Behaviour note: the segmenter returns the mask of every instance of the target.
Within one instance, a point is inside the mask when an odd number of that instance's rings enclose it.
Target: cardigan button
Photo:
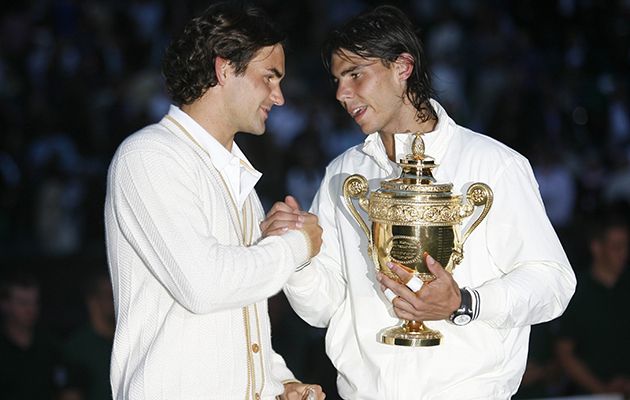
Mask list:
[[[259,393],[255,393],[255,398],[256,400],[260,400],[261,397]]]
[[[252,350],[254,353],[258,353],[260,349],[259,345],[255,343],[253,344],[252,345]]]

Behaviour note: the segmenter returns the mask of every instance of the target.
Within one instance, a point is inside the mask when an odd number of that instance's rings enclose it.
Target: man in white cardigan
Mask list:
[[[233,140],[237,131],[262,135],[270,108],[284,104],[280,83],[285,71],[282,37],[260,10],[222,3],[214,5],[188,23],[182,35],[167,48],[163,68],[167,88],[175,104],[159,123],[145,127],[125,140],[115,154],[109,170],[105,214],[108,259],[113,284],[117,323],[111,365],[111,382],[114,399],[324,399],[320,386],[298,382],[271,346],[267,299],[279,291],[292,272],[320,251],[321,232],[316,215],[275,208],[266,216],[253,187],[262,174],[254,169]]]

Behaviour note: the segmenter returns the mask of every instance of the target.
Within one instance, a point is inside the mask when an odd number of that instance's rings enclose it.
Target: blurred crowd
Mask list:
[[[164,47],[190,17],[204,9],[210,1],[188,0],[28,0],[0,5],[0,272],[4,278],[24,269],[32,271],[43,312],[37,318],[60,343],[69,343],[89,318],[86,287],[95,288],[91,277],[105,270],[103,212],[107,166],[118,144],[134,131],[161,118],[169,106],[159,69]],[[630,187],[630,1],[557,0],[535,1],[418,0],[385,2],[401,7],[417,25],[426,49],[438,100],[458,123],[502,141],[530,158],[548,214],[577,272],[590,268],[589,216],[602,209],[614,208],[621,219],[629,219]],[[384,2],[363,0],[256,0],[287,33],[287,75],[282,84],[287,104],[272,111],[264,137],[237,136],[236,140],[263,177],[256,188],[266,208],[289,192],[307,209],[328,162],[343,150],[361,141],[364,136],[334,99],[334,90],[322,66],[318,47],[329,30],[364,9]],[[307,381],[335,378],[323,356],[322,331],[309,329],[290,312],[285,300],[278,296],[271,305],[276,344],[298,376],[317,370],[326,372]],[[546,385],[542,394],[563,394],[556,384]],[[71,382],[70,374],[58,371],[57,382]]]

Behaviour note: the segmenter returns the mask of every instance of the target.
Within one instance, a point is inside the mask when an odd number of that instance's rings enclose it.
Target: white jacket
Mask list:
[[[380,330],[400,322],[393,313],[391,305],[383,295],[375,278],[375,268],[367,255],[367,238],[344,204],[342,185],[348,175],[359,173],[367,178],[372,191],[379,188],[380,181],[399,176],[400,168],[388,160],[378,133],[367,136],[364,144],[351,148],[330,163],[311,211],[318,215],[323,229],[323,245],[321,251],[306,268],[292,275],[284,290],[292,306],[303,319],[315,326],[328,327],[325,350],[339,372],[338,389],[344,399],[379,400],[444,399],[507,399],[517,390],[526,364],[529,330],[529,325],[553,319],[562,313],[575,290],[575,277],[559,241],[547,217],[528,161],[519,154],[494,140],[456,125],[437,102],[432,102],[438,113],[438,122],[434,131],[424,135],[426,154],[435,158],[440,166],[433,172],[438,182],[453,182],[455,192],[474,182],[488,183],[494,193],[494,203],[487,217],[471,235],[464,246],[464,261],[454,270],[454,278],[461,287],[468,286],[480,291],[480,318],[460,328],[445,321],[429,321],[426,326],[439,330],[444,336],[439,347],[409,348],[377,343],[377,335]],[[398,158],[410,152],[412,135],[395,135]]]

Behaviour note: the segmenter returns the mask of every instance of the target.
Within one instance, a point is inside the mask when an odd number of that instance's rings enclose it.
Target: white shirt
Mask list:
[[[170,106],[169,114],[179,122],[193,138],[208,154],[213,165],[228,182],[231,192],[239,208],[242,208],[245,201],[262,175],[260,172],[255,169],[247,159],[235,142],[233,143],[231,152],[229,151],[191,117],[174,104]]]
[[[125,140],[116,152],[109,169],[105,215],[108,260],[113,284],[117,323],[111,362],[111,381],[114,399],[251,399],[259,395],[263,399],[272,399],[284,390],[282,381],[294,378],[281,357],[272,350],[266,299],[278,292],[296,266],[308,260],[308,244],[304,235],[298,230],[260,240],[258,221],[264,218],[264,212],[255,191],[244,188],[248,173],[241,175],[240,194],[245,196],[244,207],[234,206],[230,172],[227,180],[214,168],[214,157],[222,150],[197,135],[203,128],[174,108],[160,123],[146,127]],[[206,146],[197,146],[191,138],[197,136]],[[226,150],[226,159],[234,159]]]
[[[305,269],[293,274],[284,290],[292,306],[300,316],[312,325],[328,328],[326,339],[326,351],[339,373],[338,388],[343,399],[380,400],[423,399],[508,399],[517,389],[526,365],[529,325],[555,318],[563,312],[574,291],[575,277],[557,237],[546,215],[529,162],[519,154],[494,140],[456,125],[437,102],[432,102],[438,114],[438,122],[434,131],[423,135],[427,155],[433,157],[440,166],[433,172],[438,182],[453,182],[455,192],[473,182],[487,183],[494,191],[494,203],[487,217],[470,236],[464,246],[464,260],[454,271],[454,278],[461,287],[468,286],[479,290],[481,308],[479,318],[465,326],[455,326],[445,321],[429,321],[426,326],[439,330],[444,336],[439,346],[415,348],[388,345],[377,342],[378,331],[400,322],[376,282],[375,269],[367,254],[367,238],[346,207],[342,192],[343,181],[351,174],[359,173],[367,178],[371,191],[377,189],[382,180],[397,177],[401,169],[389,161],[378,133],[368,136],[364,144],[351,148],[331,162],[311,210],[319,216],[323,232],[322,250]],[[412,135],[395,135],[398,155],[410,152]],[[360,209],[363,218],[367,221],[367,215]]]

